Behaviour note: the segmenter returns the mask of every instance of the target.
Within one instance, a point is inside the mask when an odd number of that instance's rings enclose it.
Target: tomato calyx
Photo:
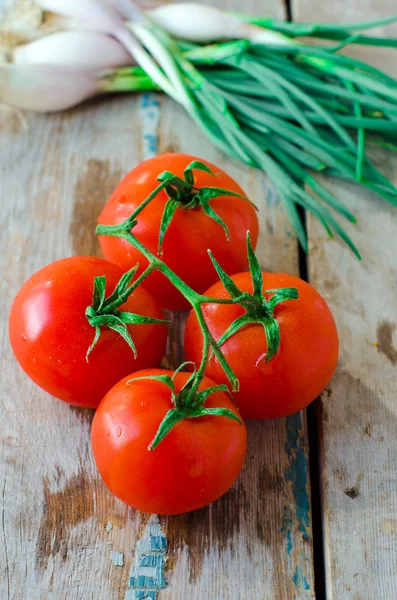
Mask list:
[[[263,290],[263,278],[260,266],[251,244],[249,231],[247,234],[247,249],[249,264],[253,287],[253,293],[242,292],[227,273],[223,270],[209,250],[209,255],[221,281],[235,302],[243,307],[246,312],[235,320],[222,335],[218,341],[219,346],[223,345],[226,341],[244,327],[253,324],[262,325],[265,331],[268,346],[265,359],[268,363],[276,355],[280,345],[280,328],[277,320],[274,315],[274,309],[281,302],[298,298],[298,290],[294,288],[284,288]],[[273,294],[270,299],[266,299],[266,294]]]
[[[225,233],[227,241],[229,238],[229,231],[226,224],[211,206],[210,201],[216,197],[225,196],[235,196],[250,201],[244,196],[234,191],[212,186],[199,187],[195,186],[195,181],[193,171],[198,170],[205,172],[215,177],[217,175],[208,166],[200,161],[194,160],[185,168],[183,178],[177,176],[169,171],[165,171],[158,176],[157,180],[163,183],[166,183],[165,190],[169,197],[164,209],[161,221],[158,248],[158,254],[161,255],[164,237],[169,227],[177,208],[190,209],[196,209],[201,208],[208,217],[212,219],[222,227]]]
[[[159,174],[157,178],[160,183],[151,193],[123,223],[111,227],[112,235],[118,235],[122,237],[127,233],[131,233],[132,229],[138,224],[137,217],[148,204],[163,190],[168,194],[168,200],[164,208],[161,220],[157,252],[158,256],[162,256],[162,247],[165,235],[171,223],[177,208],[190,209],[202,208],[206,215],[220,225],[224,230],[227,239],[229,242],[229,231],[226,224],[213,209],[210,203],[212,199],[222,196],[232,196],[244,199],[251,204],[258,211],[258,207],[245,196],[231,190],[211,186],[199,187],[195,186],[193,170],[201,170],[215,177],[217,175],[205,164],[200,161],[194,160],[185,168],[183,178],[169,171],[165,171]],[[110,227],[99,226],[96,231],[109,236]]]
[[[193,170],[201,170],[215,177],[216,175],[208,166],[197,160],[190,163],[184,171],[184,178],[181,178],[168,171],[161,173],[157,179],[162,182],[169,181],[165,189],[169,197],[162,216],[159,239],[158,252],[161,256],[162,243],[166,232],[178,207],[186,209],[196,209],[201,207],[207,216],[211,218],[224,228],[227,241],[229,238],[229,232],[226,224],[213,209],[210,204],[210,200],[219,196],[230,195],[247,199],[240,194],[221,188],[211,186],[198,188],[195,185]]]
[[[128,329],[127,324],[144,324],[153,323],[160,324],[167,323],[167,320],[158,319],[124,311],[118,310],[120,306],[126,302],[129,297],[138,286],[140,282],[139,279],[131,283],[135,275],[139,265],[136,265],[122,276],[112,294],[106,299],[106,277],[102,276],[98,276],[94,278],[94,284],[92,305],[88,306],[85,312],[88,321],[91,326],[95,328],[95,333],[93,341],[87,351],[86,357],[86,361],[89,362],[89,356],[99,339],[102,327],[107,327],[119,333],[129,345],[133,352],[136,359],[137,351]]]
[[[166,385],[171,390],[171,400],[173,407],[167,413],[163,419],[154,438],[147,449],[154,450],[173,428],[176,424],[185,419],[190,419],[208,416],[222,416],[236,421],[243,425],[243,421],[231,410],[222,407],[206,408],[204,405],[207,399],[212,393],[221,391],[230,394],[228,387],[223,384],[214,386],[198,391],[196,383],[201,377],[196,370],[194,363],[186,362],[180,365],[175,371],[171,378],[168,374],[139,377],[130,379],[127,384],[141,380],[153,380],[158,381]],[[178,393],[175,390],[174,377],[189,364],[193,365],[194,369],[191,375],[185,384]]]

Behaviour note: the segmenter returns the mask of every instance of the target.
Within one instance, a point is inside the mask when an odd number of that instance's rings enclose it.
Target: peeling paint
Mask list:
[[[289,527],[289,529],[287,531],[287,552],[288,556],[290,556],[292,552],[292,534],[291,527]]]
[[[265,190],[265,194],[266,206],[268,207],[272,207],[277,206],[280,204],[280,200],[278,196],[275,192],[273,188],[269,186],[266,186]]]
[[[282,526],[280,530],[281,532],[286,534],[286,548],[288,557],[291,557],[293,547],[292,540],[292,525],[293,523],[291,515],[291,511],[285,507],[285,513],[283,522]]]
[[[299,527],[299,531],[303,532],[303,537],[308,540],[310,538],[309,523],[310,505],[307,487],[308,476],[305,437],[303,431],[303,426],[301,416],[299,412],[286,418],[287,432],[287,440],[285,448],[289,462],[289,465],[285,473],[287,481],[291,482],[295,503],[295,514]]]
[[[166,582],[164,578],[164,565],[165,567],[167,541],[157,516],[153,516],[149,521],[142,537],[137,543],[135,555],[135,561],[131,568],[130,574],[129,587],[126,592],[125,600],[157,600],[157,591],[166,587]]]
[[[124,554],[121,552],[113,550],[110,550],[110,555],[113,565],[119,567],[123,567],[124,565]]]
[[[266,224],[268,233],[271,235],[274,235],[274,229],[273,225],[269,222],[267,220]]]
[[[307,581],[305,576],[303,575],[302,570],[298,567],[297,566],[295,572],[293,576],[293,581],[295,585],[298,590],[310,590],[310,586]]]
[[[140,103],[139,110],[142,121],[142,156],[144,160],[150,159],[157,155],[158,147],[158,129],[160,118],[160,103],[155,93],[147,93],[142,95]]]
[[[293,501],[285,506],[284,520],[281,529],[285,536],[286,552],[292,568],[293,568],[297,561],[300,566],[296,566],[292,578],[294,586],[299,593],[293,597],[302,600],[307,594],[302,595],[303,591],[311,589],[302,570],[307,559],[304,552],[301,553],[294,543],[298,530],[302,535],[303,541],[310,541],[310,505],[307,487],[308,479],[308,470],[306,450],[306,443],[301,415],[301,413],[297,413],[286,418],[286,438],[285,451],[289,462],[285,472],[285,478],[291,487],[293,495]]]

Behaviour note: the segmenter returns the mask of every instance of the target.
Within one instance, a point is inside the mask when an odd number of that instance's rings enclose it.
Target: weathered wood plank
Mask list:
[[[66,255],[99,253],[94,231],[97,214],[121,176],[152,152],[184,151],[208,158],[233,174],[247,192],[260,205],[262,229],[258,253],[264,268],[298,273],[297,247],[285,215],[263,175],[227,160],[211,146],[180,108],[164,97],[147,96],[97,100],[62,115],[43,116],[27,115],[29,129],[24,131],[16,116],[2,113],[0,181],[3,189],[0,210],[2,253],[1,359],[2,387],[0,399],[2,419],[0,485],[2,492],[2,542],[0,546],[0,597],[9,599],[50,600],[115,600],[136,597],[132,588],[126,595],[138,540],[157,528],[153,519],[125,507],[107,492],[95,468],[89,445],[90,412],[71,408],[47,396],[27,380],[14,361],[8,345],[6,319],[13,295],[28,276],[45,264]],[[250,445],[246,466],[234,489],[212,507],[184,516],[160,520],[160,525],[168,540],[166,571],[167,588],[158,594],[159,600],[248,600],[264,598],[286,600],[314,598],[307,451],[305,417],[298,414],[289,419],[249,425]],[[265,2],[259,7],[251,0],[244,10],[281,16],[281,6]],[[179,363],[182,353],[177,332],[172,337],[168,361]],[[236,0],[217,3],[233,10],[241,8]],[[111,551],[124,554],[124,566],[115,566],[121,557]],[[183,319],[178,315],[173,323],[183,329]]]
[[[359,263],[341,243],[326,239],[318,223],[309,217],[310,252],[309,259],[310,280],[326,298],[335,314],[340,334],[341,354],[337,373],[318,405],[321,431],[321,476],[323,496],[323,518],[327,600],[358,600],[391,599],[397,597],[397,491],[395,480],[397,465],[397,434],[396,407],[397,385],[397,300],[397,212],[373,195],[367,194],[357,187],[328,181],[327,186],[351,208],[358,218],[358,226],[350,231],[363,255],[363,262]],[[374,19],[391,14],[394,8],[390,2],[372,2],[333,0],[326,3],[315,3],[304,0],[293,0],[293,16],[296,21],[348,21]],[[378,53],[377,49],[356,48],[354,53],[397,76],[395,53],[391,50]],[[397,183],[397,161],[388,154],[380,152],[374,155],[378,163],[393,181]],[[397,28],[387,28],[387,35],[396,35]]]
[[[124,569],[114,567],[110,559],[110,551],[132,547],[139,531],[140,517],[112,498],[99,479],[90,451],[89,432],[92,413],[67,406],[42,393],[27,379],[15,363],[8,345],[6,318],[13,295],[30,274],[48,262],[74,253],[81,254],[96,252],[98,247],[93,232],[97,213],[130,161],[134,163],[142,159],[141,148],[131,140],[142,138],[139,126],[133,116],[139,109],[139,99],[116,100],[111,111],[104,100],[63,115],[45,116],[27,115],[29,130],[24,132],[17,119],[4,118],[1,139],[2,160],[1,165],[2,199],[1,203],[2,277],[1,363],[2,383],[1,403],[3,440],[1,445],[3,533],[0,554],[1,571],[5,570],[5,578],[0,585],[0,598],[70,599],[95,598],[99,587],[98,598],[120,598],[126,586],[126,574]],[[104,529],[109,520],[114,524],[110,534]],[[120,149],[117,153],[108,148]]]

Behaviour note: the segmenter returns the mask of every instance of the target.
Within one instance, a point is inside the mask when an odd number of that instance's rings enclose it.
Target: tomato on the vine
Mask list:
[[[142,511],[163,514],[176,514],[191,511],[213,502],[230,488],[239,474],[246,454],[246,429],[243,423],[227,417],[212,415],[181,418],[153,449],[149,449],[165,417],[174,407],[170,390],[164,382],[150,377],[170,378],[174,372],[158,369],[150,369],[133,374],[116,384],[107,394],[97,410],[93,421],[91,438],[94,457],[99,471],[111,492],[124,502]],[[213,390],[204,401],[204,410],[225,409],[239,419],[238,411],[226,392]],[[179,372],[174,375],[173,384],[175,394],[179,394],[192,374]],[[215,385],[205,377],[200,383],[199,392]]]
[[[165,352],[167,331],[164,323],[146,322],[139,314],[154,320],[163,318],[161,309],[148,291],[138,287],[119,308],[123,313],[116,311],[111,317],[114,329],[105,326],[106,317],[101,319],[92,307],[92,323],[99,323],[97,328],[90,323],[85,312],[93,301],[94,277],[106,278],[106,295],[111,296],[124,272],[116,265],[98,257],[74,257],[57,261],[36,272],[21,288],[12,305],[9,320],[9,333],[11,345],[17,360],[29,377],[38,385],[57,398],[80,406],[95,408],[113,385],[127,374],[135,370],[159,365]],[[125,339],[129,335],[137,351],[137,357]],[[87,352],[93,343],[96,333],[100,335],[86,360]],[[129,322],[123,326],[122,318]]]
[[[204,317],[214,338],[218,341],[235,321],[241,326],[220,347],[240,383],[240,391],[234,394],[235,401],[243,417],[247,419],[268,419],[289,415],[304,408],[318,396],[331,379],[338,361],[338,334],[332,314],[325,301],[313,287],[297,277],[285,274],[262,273],[263,282],[257,278],[257,288],[261,287],[262,299],[258,289],[255,297],[251,272],[244,272],[232,276],[229,288],[233,293],[233,283],[237,288],[234,293],[247,292],[254,295],[246,300],[245,307],[238,304],[203,304]],[[187,360],[199,363],[203,346],[202,337],[196,316],[193,312],[188,317],[185,335],[185,351]],[[206,375],[218,383],[228,383],[216,357],[212,356],[206,368]],[[204,295],[216,298],[227,298],[231,296],[222,282],[218,282],[206,291]],[[276,289],[279,293],[280,303],[270,308],[265,304],[276,294],[264,292]],[[268,356],[268,336],[270,330],[276,350],[273,357]],[[245,318],[247,308],[252,317]],[[265,326],[271,327],[266,334]],[[297,295],[290,294],[294,289]],[[276,341],[279,334],[279,347]]]
[[[237,183],[223,171],[207,161],[184,154],[175,153],[158,156],[142,163],[131,171],[116,188],[99,217],[98,223],[102,225],[115,225],[124,222],[159,185],[158,177],[165,172],[175,175],[178,179],[159,192],[137,217],[137,223],[132,230],[133,235],[153,253],[157,254],[161,245],[161,258],[182,280],[200,294],[216,280],[216,274],[207,253],[210,248],[229,273],[244,270],[247,266],[245,239],[247,230],[251,231],[252,244],[256,245],[258,230],[258,221],[255,209]],[[99,236],[104,257],[126,270],[140,262],[140,274],[147,265],[147,260],[127,241],[118,237]],[[165,308],[172,310],[186,309],[190,306],[185,299],[160,272],[154,272],[143,284]],[[162,240],[158,239],[163,225]]]

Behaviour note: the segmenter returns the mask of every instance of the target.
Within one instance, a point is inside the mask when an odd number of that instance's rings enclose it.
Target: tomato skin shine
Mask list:
[[[286,301],[276,306],[274,314],[279,324],[281,340],[278,352],[271,361],[266,363],[267,341],[263,326],[254,324],[244,327],[222,345],[221,349],[240,382],[240,391],[233,396],[244,419],[269,419],[290,415],[304,408],[317,397],[330,381],[337,364],[339,347],[337,330],[332,314],[325,301],[313,287],[299,278],[285,274],[263,273],[264,289],[298,288],[299,299]],[[203,304],[204,317],[213,335],[217,341],[236,318],[246,312],[239,305]],[[185,331],[185,359],[198,363],[201,357],[202,338],[195,314],[190,312]],[[228,383],[217,360],[214,356],[208,363],[206,375],[218,383]],[[240,273],[231,277],[240,290],[252,293],[252,282],[250,273]],[[205,295],[219,298],[230,297],[220,282],[207,289]]]
[[[163,241],[161,259],[194,290],[201,293],[216,281],[216,273],[208,255],[208,248],[227,272],[236,272],[247,268],[246,231],[251,231],[251,243],[255,249],[258,233],[258,220],[255,209],[247,199],[231,196],[219,196],[210,201],[211,206],[229,228],[229,242],[222,227],[206,215],[201,207],[191,209],[177,208]],[[176,153],[161,155],[142,163],[132,170],[117,186],[98,219],[100,225],[118,225],[128,218],[159,184],[158,175],[166,170],[182,178],[184,170],[193,160],[199,160],[211,168],[217,177],[198,170],[193,171],[196,186],[200,188],[206,186],[215,186],[245,195],[243,191],[235,181],[220,169],[207,161],[189,155]],[[165,191],[161,191],[137,217],[138,224],[133,229],[133,235],[153,253],[157,254],[161,220],[168,197]],[[117,264],[125,271],[133,267],[136,263],[140,264],[139,275],[149,263],[127,240],[109,236],[98,236],[105,258]],[[160,272],[154,272],[143,284],[161,304],[165,308],[171,310],[189,309],[190,305],[184,298]]]
[[[153,380],[134,381],[130,376],[121,381],[108,392],[95,414],[91,436],[93,452],[98,469],[111,492],[124,502],[144,512],[160,514],[178,514],[194,510],[213,502],[227,491],[233,484],[240,472],[246,455],[247,436],[244,424],[222,416],[208,416],[181,420],[152,451],[148,449],[156,434],[161,421],[172,407],[170,389],[163,383]],[[205,407],[223,407],[238,412],[229,396],[223,392],[214,392],[205,403]],[[174,380],[176,393],[180,390],[189,377],[189,373],[178,373]],[[172,375],[171,371],[150,369],[132,375],[136,377],[164,374]],[[198,389],[204,389],[214,384],[205,377]]]
[[[167,330],[164,324],[128,325],[129,331],[138,351],[136,360],[130,347],[118,333],[103,327],[97,344],[86,362],[86,353],[94,338],[95,330],[87,321],[85,310],[92,302],[94,277],[104,275],[106,279],[106,296],[110,295],[124,272],[119,267],[103,259],[95,257],[74,257],[57,261],[45,267],[33,275],[20,289],[11,308],[9,320],[9,337],[15,357],[27,375],[38,385],[52,395],[66,402],[85,407],[96,408],[109,389],[127,373],[160,363],[165,352]],[[161,309],[148,292],[138,287],[120,309],[156,318],[163,318]]]

